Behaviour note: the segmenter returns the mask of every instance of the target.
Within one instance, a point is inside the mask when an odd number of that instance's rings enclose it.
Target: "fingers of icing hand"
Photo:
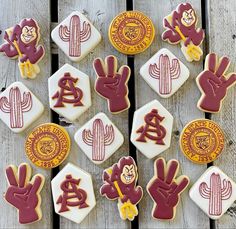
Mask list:
[[[157,177],[163,181],[164,181],[165,174],[164,173],[165,171],[164,166],[165,168],[164,164],[164,160],[163,159],[159,159],[156,161],[156,165]]]
[[[221,77],[223,75],[227,68],[229,64],[230,63],[228,58],[227,57],[223,57],[220,62],[218,68],[216,72],[216,76]]]
[[[177,170],[178,168],[178,162],[176,161],[171,161],[171,163],[168,169],[168,172],[166,178],[166,183],[170,184],[174,178]]]
[[[127,82],[125,81],[129,78],[130,74],[130,68],[127,66],[126,65],[122,66],[119,70],[119,72],[121,76],[121,81],[122,83]]]
[[[100,77],[105,77],[106,75],[104,69],[104,65],[102,60],[98,58],[99,59],[96,59],[94,60],[93,65],[97,75]]]
[[[21,165],[19,169],[19,187],[21,187],[21,188],[25,186],[26,177],[27,173],[27,166],[25,165]]]
[[[234,73],[232,73],[228,79],[228,80],[225,81],[226,86],[228,87],[235,83],[236,81],[236,74]]]
[[[212,53],[210,55],[209,53],[208,60],[208,67],[209,71],[213,72],[214,74],[216,67],[216,54]]]
[[[36,193],[40,187],[42,182],[43,182],[42,178],[43,177],[39,176],[36,175],[34,179],[32,180],[34,180],[33,185],[31,191],[31,193]]]
[[[10,165],[6,170],[6,174],[9,184],[13,186],[18,186],[18,182],[17,181],[12,167]]]
[[[117,59],[113,56],[108,56],[105,61],[106,61],[107,71],[107,76],[110,77],[114,77],[115,73],[117,69]]]

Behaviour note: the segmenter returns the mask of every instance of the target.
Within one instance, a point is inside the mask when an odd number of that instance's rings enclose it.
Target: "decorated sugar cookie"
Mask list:
[[[167,98],[173,95],[184,83],[188,79],[189,75],[189,71],[187,67],[175,56],[167,49],[164,48],[160,50],[143,65],[140,70],[140,74],[152,89],[160,96],[164,98]]]
[[[153,200],[154,202],[154,206],[152,212],[153,218],[163,220],[170,220],[175,218],[176,208],[178,204],[180,198],[180,194],[186,189],[189,183],[189,179],[186,175],[182,175],[177,178],[176,177],[178,173],[179,169],[179,161],[172,159],[166,164],[164,158],[158,158],[154,163],[154,176],[147,185],[147,191]]]
[[[199,61],[203,53],[200,46],[205,36],[203,29],[197,27],[197,23],[198,21],[196,13],[191,4],[187,3],[182,3],[178,5],[176,10],[171,13],[171,14],[164,18],[163,23],[165,30],[162,35],[162,39],[172,44],[176,44],[181,43],[181,49],[185,57],[189,62],[194,61]]]
[[[130,68],[126,65],[121,66],[117,73],[117,57],[110,55],[105,58],[105,64],[101,58],[95,59],[93,63],[94,69],[97,75],[97,78],[95,84],[95,90],[98,94],[107,99],[108,103],[109,111],[112,113],[119,113],[125,110],[129,109],[130,105],[128,94],[128,81],[130,77],[130,72],[131,74]]]
[[[41,116],[44,110],[44,106],[36,97],[23,83],[19,82],[15,82],[8,87],[0,95],[0,118],[13,132],[18,133],[24,131],[28,127],[36,120]]]
[[[231,179],[223,172],[219,168],[215,166],[211,166],[211,167],[207,169],[191,188],[189,192],[189,196],[195,203],[197,205],[207,214],[210,219],[216,220],[223,216],[223,215],[227,210],[234,202],[236,199],[236,186],[235,182]]]
[[[138,177],[137,167],[135,162],[132,157],[128,156],[129,157],[123,157],[116,163],[111,167],[103,171],[103,184],[100,190],[100,194],[111,200],[115,200],[118,199],[118,208],[120,213],[120,217],[124,220],[128,219],[132,221],[134,217],[138,215],[138,210],[136,205],[139,203],[143,195],[143,191],[141,186],[136,186],[137,181]]]
[[[171,140],[172,129],[173,123],[173,116],[156,100],[154,100],[135,111],[134,115],[132,128],[130,140],[136,147],[139,150],[148,158],[152,158],[156,156],[164,151],[169,148]]]
[[[116,152],[123,143],[124,142],[124,138],[122,134],[118,129],[109,119],[104,113],[98,113],[89,121],[76,132],[74,137],[76,142],[90,160],[96,164],[100,164],[107,160],[112,154]]]
[[[224,135],[223,131],[218,124],[210,120],[206,119],[196,119],[187,124],[182,131],[180,138],[180,146],[181,150],[186,157],[190,160],[195,163],[202,164],[206,164],[211,162],[217,159],[221,154],[223,150],[225,142]]]
[[[80,223],[89,213],[94,207],[96,203],[92,181],[92,178],[90,174],[83,170],[70,163],[68,163],[53,179],[51,182],[52,192],[55,212],[60,215],[76,223]]]
[[[7,57],[12,58],[18,58],[19,62],[18,64],[22,78],[28,78],[32,79],[36,77],[36,76],[40,71],[38,64],[43,57],[45,53],[44,47],[38,44],[40,39],[40,29],[37,23],[34,19],[30,18],[25,18],[17,25],[6,30],[4,36],[5,43],[0,46],[0,52],[4,53]]]
[[[233,86],[236,82],[236,73],[228,73],[226,76],[226,72],[230,64],[230,61],[228,57],[224,56],[219,59],[215,53],[211,53],[207,55],[205,63],[205,67],[204,71],[200,73],[196,79],[197,84],[202,94],[201,98],[199,100],[197,105],[199,109],[207,112],[214,113],[219,112],[221,108],[223,101],[227,94],[228,89]]]
[[[91,106],[91,97],[89,77],[84,73],[80,71],[74,67],[68,64],[65,64],[55,73],[48,79],[49,94],[49,98],[50,108],[56,112],[60,115],[73,122]]]
[[[98,45],[101,40],[101,35],[99,32],[85,16],[81,13],[77,11],[74,11],[56,27],[53,30],[51,34],[52,39],[65,54],[73,61],[77,62],[84,58],[90,52]]]
[[[33,129],[27,137],[25,143],[25,148],[26,154],[29,160],[34,164],[39,167],[46,169],[50,169],[59,166],[67,157],[69,153],[70,149],[70,139],[69,135],[66,130],[62,127],[56,124],[52,123],[47,123],[40,125]]]
[[[13,206],[18,210],[18,215],[19,223],[24,224],[34,223],[35,222],[41,220],[42,216],[41,207],[41,199],[40,192],[43,187],[45,179],[43,175],[39,174],[34,175],[31,180],[31,172],[32,174],[31,167],[26,163],[21,163],[18,168],[13,165],[9,165],[6,169],[6,175],[9,185],[9,186],[4,196],[5,200]]]

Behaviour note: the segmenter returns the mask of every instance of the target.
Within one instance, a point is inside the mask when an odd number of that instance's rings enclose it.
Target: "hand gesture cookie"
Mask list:
[[[111,113],[119,113],[130,108],[130,103],[128,97],[128,88],[127,84],[130,76],[130,68],[125,65],[121,66],[117,73],[117,61],[116,57],[112,56],[107,56],[105,59],[105,65],[100,58],[95,59],[93,64],[95,71],[97,75],[97,79],[95,84],[95,88],[96,92],[108,100],[109,109]]]

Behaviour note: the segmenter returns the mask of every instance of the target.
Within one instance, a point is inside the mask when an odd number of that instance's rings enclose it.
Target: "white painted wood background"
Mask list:
[[[72,124],[66,123],[66,127],[71,136],[73,144],[69,158],[62,164],[61,169],[69,160],[92,174],[97,202],[96,206],[84,221],[79,225],[59,216],[55,218],[50,191],[50,180],[53,172],[33,167],[33,173],[39,172],[45,175],[46,181],[42,194],[42,204],[43,216],[42,220],[34,224],[25,226],[18,223],[16,210],[4,201],[3,195],[7,188],[7,184],[4,174],[5,167],[9,164],[18,164],[27,161],[24,150],[25,137],[33,127],[45,122],[49,122],[53,119],[48,105],[47,88],[47,79],[51,74],[51,57],[52,52],[58,54],[59,67],[66,63],[70,63],[90,76],[92,89],[94,84],[95,74],[92,68],[92,60],[97,57],[103,58],[109,54],[117,56],[120,64],[127,64],[127,56],[119,53],[110,45],[107,36],[107,32],[110,21],[119,13],[126,10],[126,2],[132,0],[58,0],[58,18],[59,22],[75,9],[84,13],[102,33],[103,40],[96,49],[86,57],[79,64],[70,62],[68,58],[50,42],[50,31],[56,23],[51,23],[50,11],[55,7],[49,0],[0,0],[0,31],[17,24],[23,17],[32,17],[36,19],[41,29],[42,42],[46,49],[46,55],[41,63],[41,73],[36,80],[25,80],[21,79],[16,61],[0,56],[0,89],[4,89],[13,82],[19,80],[26,84],[44,104],[46,108],[43,116],[23,134],[13,134],[4,124],[0,122],[0,178],[1,182],[0,189],[1,196],[0,201],[0,228],[53,228],[53,224],[62,228],[134,228],[138,227],[143,229],[150,228],[236,228],[236,204],[232,206],[220,220],[210,223],[209,218],[189,199],[187,190],[184,192],[177,209],[176,218],[172,221],[165,222],[153,220],[151,214],[153,203],[144,190],[144,196],[139,205],[140,212],[138,219],[133,223],[121,220],[118,213],[116,203],[100,196],[98,190],[102,183],[101,176],[103,169],[118,161],[121,155],[128,155],[130,151],[129,134],[129,116],[132,117],[132,112],[127,111],[117,115],[111,115],[108,111],[106,101],[100,97],[92,90],[92,106],[79,120]],[[145,52],[134,57],[134,77],[135,85],[130,85],[130,94],[135,93],[135,102],[133,108],[138,108],[153,99],[157,99],[171,112],[175,119],[174,124],[171,147],[161,155],[166,159],[177,158],[181,164],[181,173],[188,175],[191,180],[191,184],[201,175],[207,166],[202,165],[195,165],[183,156],[178,145],[179,135],[184,125],[196,118],[204,118],[205,114],[197,109],[196,104],[200,94],[195,82],[196,75],[202,71],[204,58],[208,51],[213,51],[221,55],[228,55],[232,61],[230,70],[236,70],[236,0],[209,0],[205,1],[197,0],[188,0],[196,10],[199,17],[199,26],[202,22],[201,16],[206,17],[206,38],[203,45],[204,53],[203,59],[197,63],[187,63],[182,54],[179,47],[161,41],[160,35],[163,31],[162,22],[163,17],[169,14],[182,0],[133,0],[133,9],[141,11],[148,15],[154,23],[157,34],[153,43]],[[105,112],[117,126],[125,136],[125,144],[103,166],[96,166],[84,155],[73,141],[73,135],[78,128],[100,111]],[[161,99],[144,81],[139,74],[140,67],[157,51],[163,47],[168,48],[190,68],[191,76],[187,83],[172,97],[168,99]],[[211,119],[219,123],[227,136],[227,143],[223,155],[214,164],[218,166],[236,182],[236,136],[235,132],[236,122],[236,91],[235,87],[230,90],[220,113],[211,115]],[[153,174],[153,160],[148,160],[137,150],[136,154],[139,171],[139,183],[144,189]],[[3,43],[3,32],[0,36],[0,43]],[[65,125],[62,117],[60,124]]]

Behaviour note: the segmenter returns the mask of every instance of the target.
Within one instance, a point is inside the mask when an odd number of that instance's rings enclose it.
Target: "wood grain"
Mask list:
[[[23,162],[29,162],[25,154],[24,147],[25,137],[33,127],[41,123],[48,122],[50,121],[50,116],[48,104],[47,87],[47,78],[50,74],[51,65],[50,54],[50,22],[48,19],[50,16],[49,0],[43,0],[39,2],[35,0],[27,0],[23,1],[17,0],[10,0],[8,1],[0,1],[0,28],[3,32],[0,38],[0,43],[3,43],[3,36],[5,29],[15,25],[20,22],[20,20],[26,17],[36,19],[41,29],[41,39],[40,43],[43,44],[46,50],[46,54],[42,61],[40,62],[41,72],[35,80],[23,80],[20,75],[17,60],[11,60],[5,56],[0,55],[0,89],[5,88],[15,81],[21,81],[40,99],[45,106],[45,112],[39,119],[22,134],[15,134],[6,126],[0,121],[0,142],[1,146],[0,153],[0,170],[1,172],[0,177],[2,184],[0,187],[0,191],[2,195],[6,192],[8,185],[4,175],[6,166],[13,164],[18,165]],[[0,228],[52,228],[52,207],[50,185],[51,172],[32,166],[33,170],[33,174],[40,173],[44,175],[46,179],[44,187],[41,193],[42,197],[42,204],[41,206],[43,214],[42,220],[36,223],[29,225],[20,225],[18,222],[18,214],[16,209],[4,201],[3,197],[0,198],[0,203],[2,215],[0,221]]]

